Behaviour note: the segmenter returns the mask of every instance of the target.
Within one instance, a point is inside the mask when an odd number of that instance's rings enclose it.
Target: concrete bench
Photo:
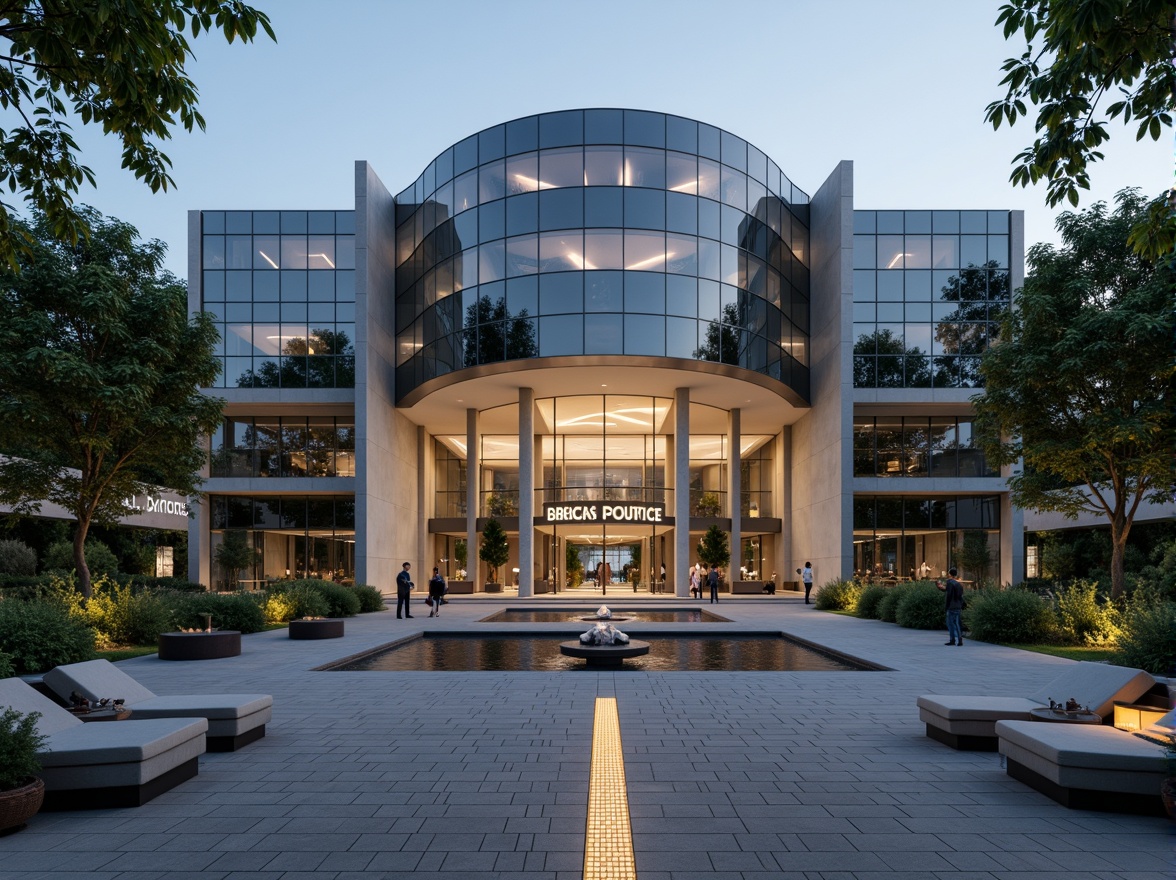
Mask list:
[[[999,751],[1007,761],[1007,774],[1069,808],[1164,815],[1159,786],[1167,774],[1163,747],[1156,743],[1113,727],[1003,720],[995,723]]]
[[[237,693],[159,696],[104,659],[56,667],[43,676],[44,683],[64,700],[76,690],[91,701],[103,698],[121,698],[133,712],[133,718],[202,718],[208,721],[208,751],[233,751],[264,736],[265,726],[272,717],[272,696],[265,694],[243,694]]]
[[[0,707],[11,707],[24,714],[38,711],[37,730],[47,738],[38,756],[43,768],[39,775],[46,784],[45,810],[67,810],[140,806],[198,773],[198,757],[205,752],[208,721],[202,718],[159,718],[87,725],[18,678],[0,679]]]
[[[1030,721],[1030,711],[1048,705],[1051,698],[1060,703],[1072,698],[1105,718],[1109,717],[1115,700],[1133,702],[1153,686],[1154,680],[1149,674],[1137,669],[1083,661],[1072,665],[1060,676],[1035,693],[1019,696],[925,695],[916,698],[920,718],[926,725],[926,736],[957,749],[997,751],[996,724],[1000,720]]]

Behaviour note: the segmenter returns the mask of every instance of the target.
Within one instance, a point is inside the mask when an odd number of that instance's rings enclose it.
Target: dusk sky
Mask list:
[[[798,186],[812,194],[841,158],[855,161],[855,207],[1024,209],[1027,244],[1055,240],[1053,211],[1044,204],[1044,187],[1015,190],[1008,181],[1011,158],[1033,139],[1032,119],[995,133],[983,119],[986,104],[1002,95],[1000,63],[1021,50],[994,26],[1000,2],[830,0],[819,4],[788,0],[532,2],[411,2],[256,0],[272,19],[279,41],[230,46],[219,36],[201,36],[189,72],[199,88],[206,133],[179,133],[162,147],[174,161],[175,191],[156,195],[119,168],[118,143],[91,126],[76,129],[84,160],[98,175],[98,190],[83,190],[78,199],[135,225],[144,236],[169,243],[169,269],[186,276],[186,211],[193,209],[345,209],[353,207],[353,162],[367,159],[393,193],[411,183],[437,153],[483,127],[538,112],[585,107],[626,107],[675,113],[725,128],[764,150]],[[1136,143],[1133,130],[1114,125],[1106,159],[1092,168],[1093,190],[1083,197],[1082,208],[1130,185],[1158,193],[1171,182],[1172,136]]]

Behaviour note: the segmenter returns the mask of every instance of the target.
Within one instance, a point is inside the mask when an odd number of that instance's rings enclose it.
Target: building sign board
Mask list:
[[[594,502],[548,502],[543,504],[542,519],[543,524],[577,523],[606,525],[616,523],[633,524],[671,524],[671,520],[665,516],[665,505],[660,503],[607,502],[592,501]]]

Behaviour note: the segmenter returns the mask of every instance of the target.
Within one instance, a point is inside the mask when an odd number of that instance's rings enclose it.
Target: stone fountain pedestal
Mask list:
[[[633,639],[626,644],[606,645],[585,645],[578,641],[568,641],[560,644],[560,650],[563,655],[584,659],[589,667],[615,668],[622,666],[625,659],[646,655],[650,649],[650,643]]]

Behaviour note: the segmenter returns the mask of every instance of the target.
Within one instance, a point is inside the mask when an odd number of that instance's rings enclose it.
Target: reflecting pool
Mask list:
[[[424,635],[336,667],[331,671],[585,671],[585,661],[562,656],[558,643],[574,636],[570,634],[553,633],[548,635],[470,637],[461,635]],[[763,635],[685,636],[650,636],[646,634],[641,639],[650,643],[650,654],[624,662],[624,666],[614,671],[650,672],[655,671],[867,671],[870,666],[812,648],[782,636]]]
[[[655,610],[610,608],[613,616],[610,621],[616,624],[649,623],[705,623],[730,622],[728,618],[700,609],[661,609]],[[575,624],[596,622],[595,608],[542,609],[508,609],[482,619],[478,622],[553,623],[571,623]]]

